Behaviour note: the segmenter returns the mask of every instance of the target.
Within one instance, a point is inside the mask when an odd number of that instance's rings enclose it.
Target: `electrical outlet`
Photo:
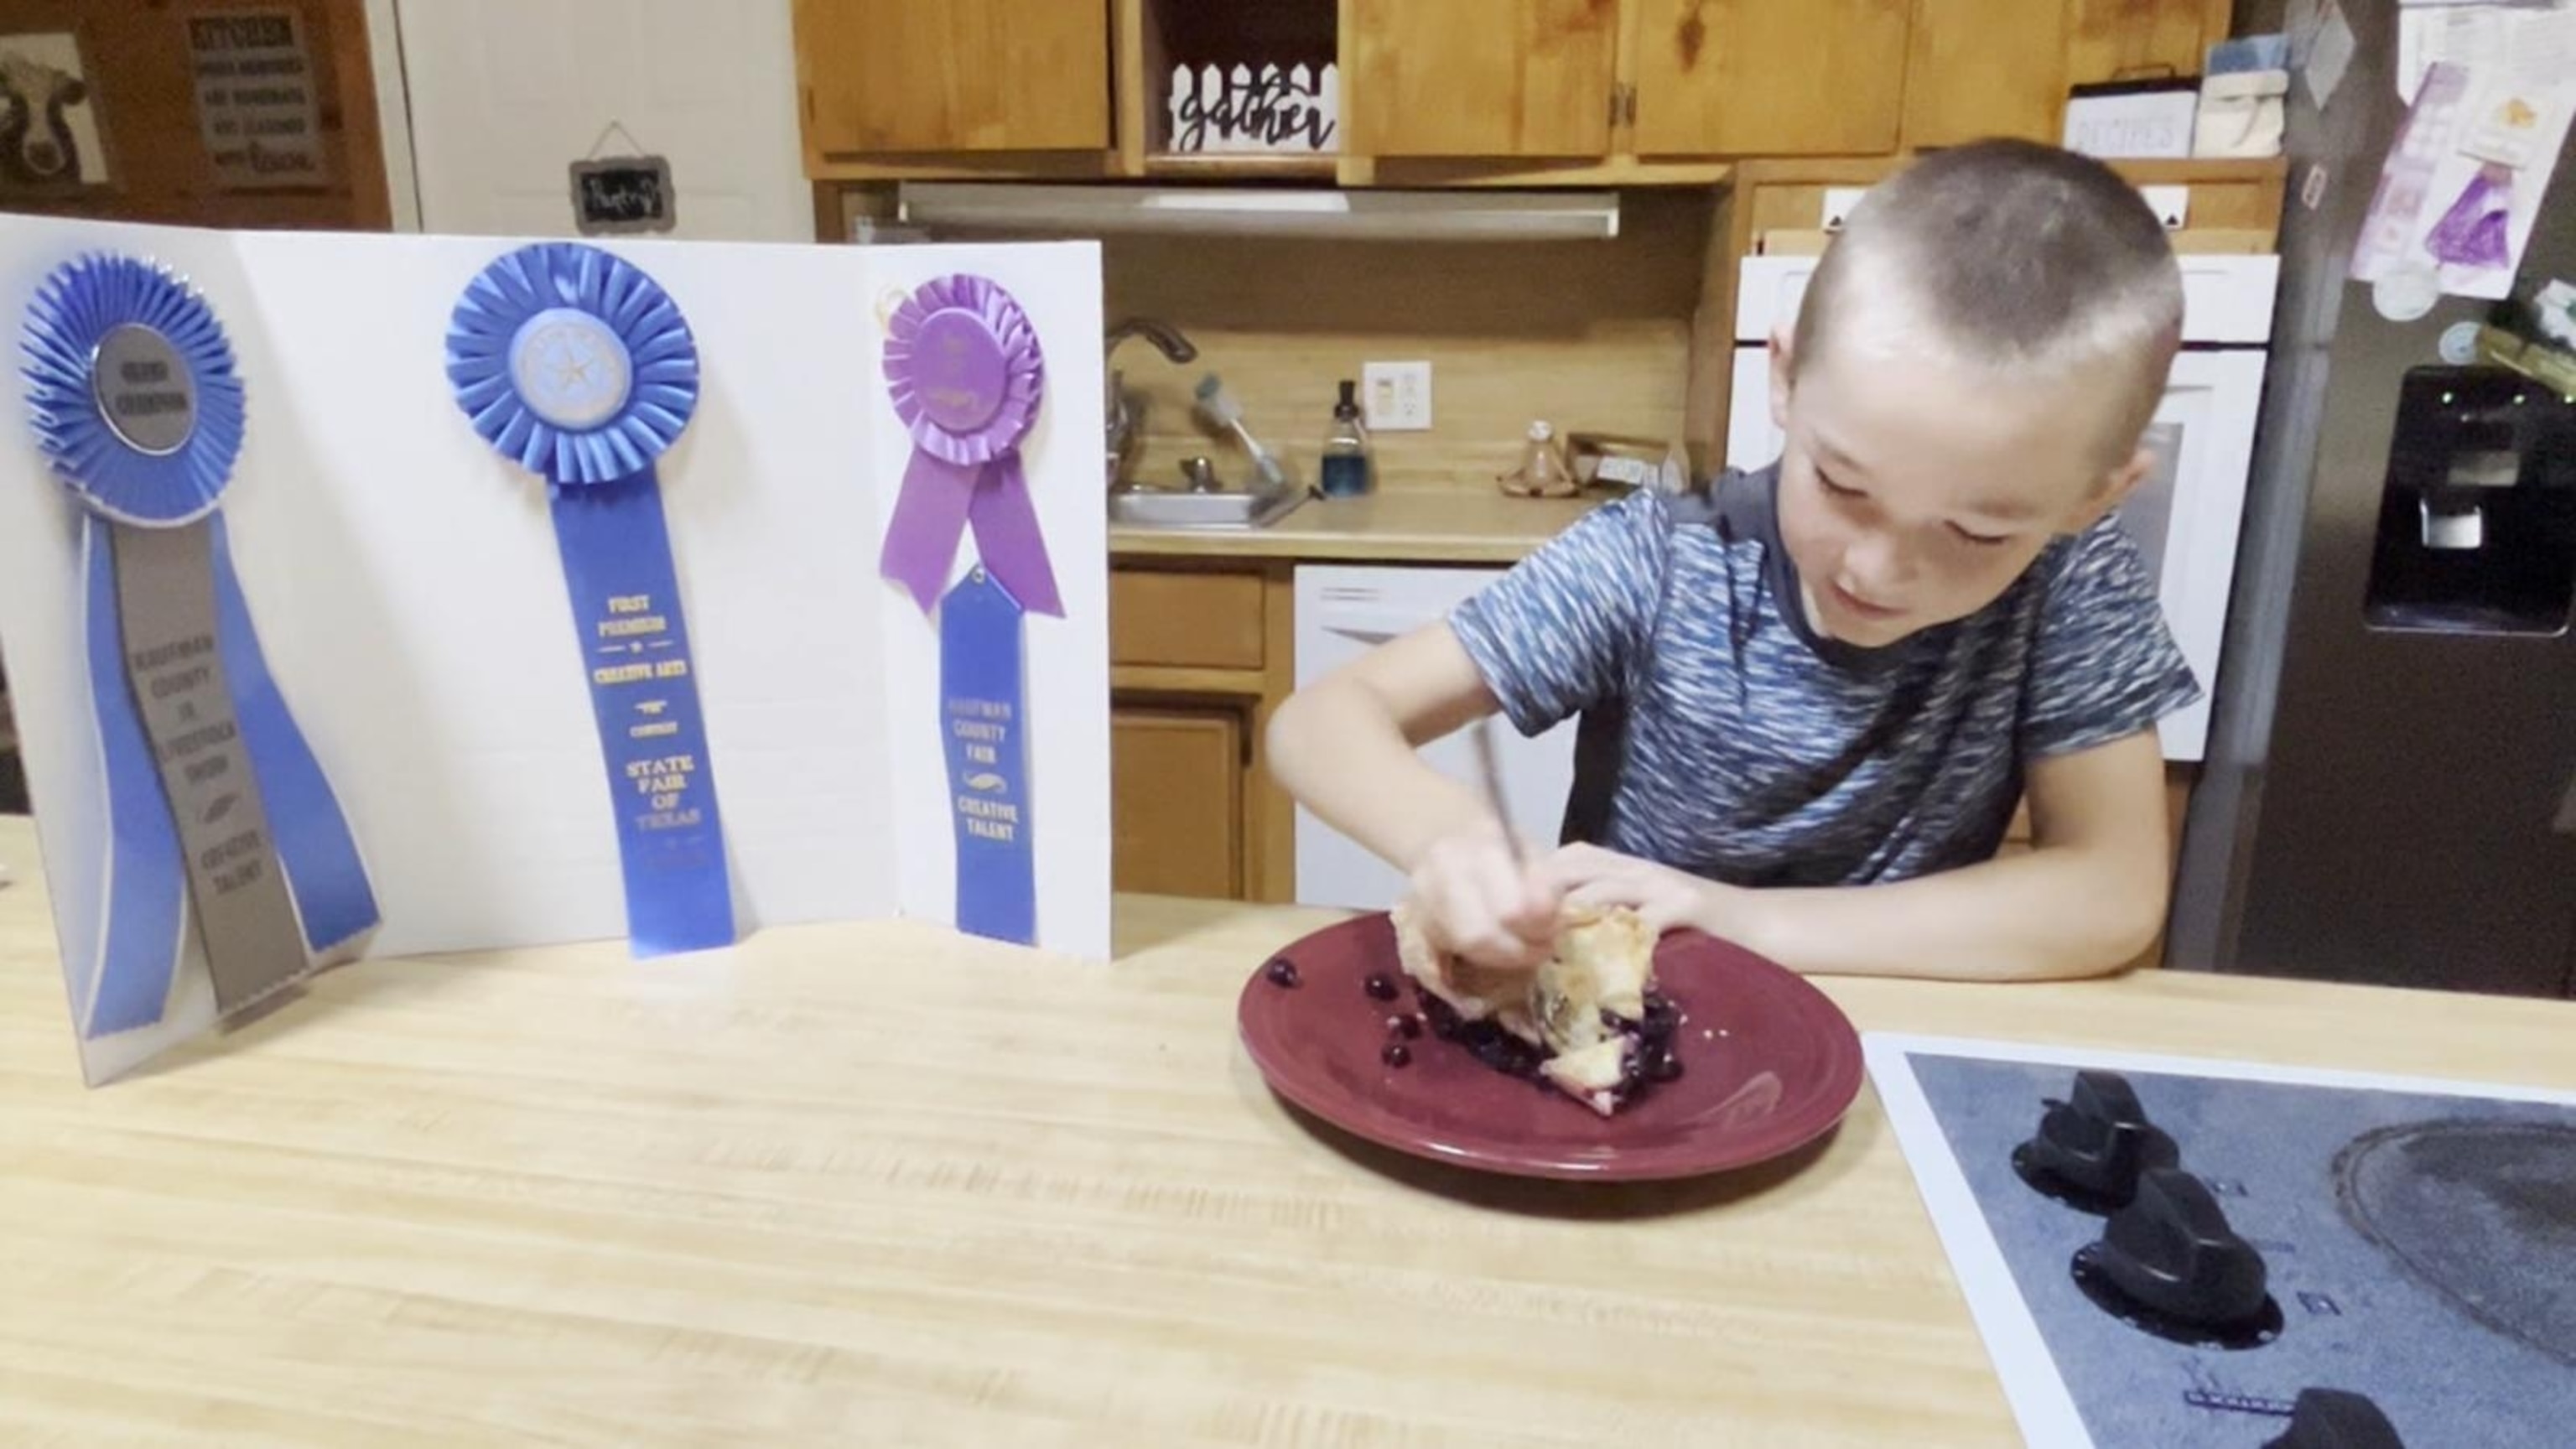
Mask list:
[[[1427,361],[1409,362],[1364,362],[1362,376],[1363,409],[1369,429],[1380,432],[1429,430],[1432,426],[1432,365]]]

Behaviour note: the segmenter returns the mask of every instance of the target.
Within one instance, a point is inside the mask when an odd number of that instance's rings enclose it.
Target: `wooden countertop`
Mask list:
[[[1594,495],[1573,499],[1515,499],[1499,493],[1461,489],[1381,492],[1349,501],[1311,499],[1266,528],[1235,531],[1111,527],[1109,536],[1112,559],[1171,557],[1363,561],[1507,565],[1527,555],[1613,495]]]
[[[903,924],[773,929],[726,953],[635,963],[616,945],[366,963],[330,974],[284,1009],[105,1090],[80,1087],[28,823],[0,819],[0,1016],[0,1442],[342,1445],[1168,1445],[2011,1444],[2014,1426],[1887,1123],[1867,1091],[1837,1135],[1794,1161],[1702,1183],[1624,1189],[1487,1180],[1366,1148],[1294,1117],[1268,1094],[1235,1040],[1232,1001],[1248,970],[1328,914],[1145,900],[1123,902],[1117,965],[1049,960]],[[1862,1027],[1982,1034],[2576,1087],[2576,1006],[2156,973],[2100,984],[1989,987],[1828,982]]]

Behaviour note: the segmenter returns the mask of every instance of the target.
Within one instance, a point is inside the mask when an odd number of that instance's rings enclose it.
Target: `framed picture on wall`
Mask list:
[[[99,118],[99,104],[79,34],[70,30],[36,30],[0,35],[0,197],[54,195],[112,184],[113,179]]]
[[[300,10],[292,5],[190,13],[186,25],[200,129],[217,186],[227,189],[316,189],[332,180],[320,123],[320,89],[329,82],[327,69],[317,70]]]

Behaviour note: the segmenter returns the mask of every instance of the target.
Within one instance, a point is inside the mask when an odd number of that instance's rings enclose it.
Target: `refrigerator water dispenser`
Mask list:
[[[2371,562],[2364,612],[2371,627],[2392,630],[2553,635],[2566,631],[2576,596],[2576,403],[2509,370],[2492,367],[2418,367],[2404,376]]]

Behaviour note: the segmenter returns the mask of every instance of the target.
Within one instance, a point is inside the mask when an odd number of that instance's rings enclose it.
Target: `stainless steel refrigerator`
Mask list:
[[[2189,810],[2166,959],[2172,967],[2546,996],[2576,995],[2576,640],[2567,627],[2576,583],[2576,401],[2518,369],[2459,359],[2476,323],[2521,327],[2513,307],[2447,296],[2416,321],[2383,316],[2370,285],[2345,279],[2382,164],[2407,114],[2394,82],[2398,5],[2392,0],[2342,0],[2359,45],[2351,70],[2321,112],[2304,82],[2293,86],[2288,123],[2289,189],[2275,339],[2203,777]],[[2563,156],[2522,264],[2519,296],[2556,278],[2576,283],[2576,155]]]

